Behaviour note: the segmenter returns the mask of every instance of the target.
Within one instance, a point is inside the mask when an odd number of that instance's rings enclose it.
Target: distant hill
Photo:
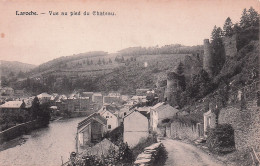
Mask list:
[[[167,72],[175,70],[180,61],[184,61],[190,56],[193,60],[195,55],[203,53],[203,46],[197,46],[167,45],[169,46],[157,47],[152,47],[144,48],[146,47],[127,48],[117,52],[119,53],[110,54],[100,51],[84,53],[55,59],[40,65],[27,72],[23,77],[14,78],[11,80],[5,80],[5,84],[12,86],[16,89],[21,89],[25,88],[29,91],[36,93],[44,91],[51,92],[61,92],[65,93],[73,91],[75,89],[81,89],[87,91],[111,91],[109,90],[120,91],[123,93],[130,93],[134,92],[136,88],[151,88],[161,83],[165,83]],[[136,51],[140,48],[144,51]],[[156,52],[152,51],[155,49],[157,50]]]
[[[16,75],[20,72],[27,72],[36,67],[36,65],[35,65],[24,63],[19,62],[15,61],[7,61],[1,60],[0,62],[0,66],[1,76],[7,76],[11,74],[12,75]]]

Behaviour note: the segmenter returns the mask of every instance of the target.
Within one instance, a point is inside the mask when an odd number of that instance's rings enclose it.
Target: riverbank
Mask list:
[[[20,146],[25,143],[28,138],[23,136],[16,138],[3,143],[3,144],[0,145],[0,152],[6,150],[10,148],[16,147],[16,146],[20,145]]]
[[[1,165],[11,166],[18,166],[25,165],[32,166],[36,165],[38,166],[53,165],[53,166],[62,164],[62,160],[65,161],[69,158],[70,153],[76,150],[75,144],[76,130],[77,124],[84,119],[83,117],[81,118],[76,118],[64,119],[56,121],[51,122],[47,127],[37,129],[32,131],[25,135],[16,138],[7,142],[1,146],[2,151],[0,151],[0,160]]]
[[[36,120],[35,120],[24,123],[18,125],[7,129],[1,132],[0,133],[0,145],[6,142],[16,138],[24,134],[31,132],[33,130],[44,127],[48,126],[49,122],[50,121],[45,121],[38,119]]]

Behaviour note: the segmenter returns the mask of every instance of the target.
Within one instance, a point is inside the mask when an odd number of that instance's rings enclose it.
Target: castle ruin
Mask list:
[[[209,41],[209,39],[204,39],[204,48],[203,65],[203,69],[208,73],[211,78],[212,74],[212,70],[214,66],[213,67],[214,62],[212,61],[214,60],[213,55],[214,57],[211,44]],[[225,57],[232,57],[236,56],[237,52],[237,48],[236,45],[237,45],[236,40],[236,35],[234,35],[230,37],[223,37],[222,40],[225,52]]]

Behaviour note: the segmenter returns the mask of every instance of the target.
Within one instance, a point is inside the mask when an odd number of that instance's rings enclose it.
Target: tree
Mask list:
[[[250,7],[250,9],[248,11],[248,21],[250,26],[258,26],[259,24],[259,15],[256,10],[252,8],[254,7]]]
[[[39,117],[40,107],[40,103],[38,97],[35,97],[32,103],[31,110],[31,112],[33,119],[37,119],[38,115]]]
[[[101,60],[100,57],[97,64],[99,64],[100,66],[101,62]]]
[[[18,74],[17,75],[18,78],[23,78],[25,75],[25,73],[20,70]]]
[[[6,87],[4,86],[9,86],[9,82],[5,76],[1,76],[1,86]]]
[[[9,77],[14,77],[15,76],[13,72],[12,71],[9,73]]]
[[[222,68],[224,64],[225,60],[225,53],[224,46],[222,40],[223,32],[221,28],[219,27],[214,26],[214,28],[211,35],[212,41],[211,43],[212,47],[212,62],[211,70],[213,75],[217,75]]]
[[[230,18],[231,17],[228,17],[225,22],[223,28],[223,32],[224,36],[232,36],[233,34],[233,27],[232,29],[233,25],[233,24]]]
[[[249,20],[249,16],[247,12],[246,7],[243,11],[242,15],[240,19],[240,27],[243,29],[248,28],[250,25]]]

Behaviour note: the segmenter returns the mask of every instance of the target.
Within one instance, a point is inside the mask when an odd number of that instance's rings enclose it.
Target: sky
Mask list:
[[[113,53],[125,48],[140,46],[144,47],[155,46],[162,46],[170,44],[181,44],[190,46],[195,45],[202,45],[205,38],[209,38],[214,25],[222,27],[227,17],[230,17],[233,23],[239,22],[243,9],[251,6],[260,13],[260,0],[155,0],[113,0],[83,0],[72,2],[65,0],[38,0],[34,1],[30,0],[0,0],[0,60],[15,61],[38,65],[48,61],[59,57],[92,51],[103,51]],[[114,12],[115,16],[93,16],[92,11],[101,11]],[[38,15],[16,15],[16,12],[31,12],[29,11],[37,12]],[[68,12],[68,16],[56,15],[49,15],[49,11],[58,12]],[[79,16],[69,16],[72,11],[81,12]],[[90,12],[89,16],[82,15],[84,11]]]

